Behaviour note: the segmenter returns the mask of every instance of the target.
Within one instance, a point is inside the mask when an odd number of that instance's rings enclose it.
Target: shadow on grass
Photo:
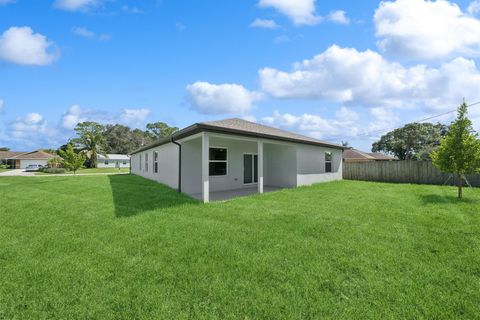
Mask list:
[[[422,195],[421,198],[424,204],[451,204],[466,203],[470,204],[479,203],[478,199],[474,199],[466,197],[459,199],[456,196],[452,195],[445,195],[431,194],[429,195]]]
[[[199,204],[199,202],[164,185],[133,175],[113,175],[108,176],[112,192],[115,209],[115,215],[118,217],[128,217],[140,214],[152,210],[169,208],[189,204]]]

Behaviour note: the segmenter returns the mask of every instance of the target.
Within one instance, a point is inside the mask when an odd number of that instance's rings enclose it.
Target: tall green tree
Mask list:
[[[78,124],[74,129],[78,137],[70,141],[75,144],[76,148],[86,155],[87,159],[88,166],[92,168],[96,167],[97,163],[97,159],[98,155],[106,155],[106,148],[105,127],[99,123],[93,122],[83,122]]]
[[[133,140],[132,133],[131,129],[126,126],[118,124],[113,125],[106,125],[105,127],[106,151],[109,153],[123,154],[127,154],[133,151],[136,147]]]
[[[462,198],[463,178],[466,174],[480,173],[480,141],[477,134],[473,129],[471,120],[468,119],[468,105],[464,102],[458,109],[458,114],[456,119],[449,127],[446,135],[438,149],[432,153],[433,164],[442,171],[456,175],[458,191],[458,198]]]
[[[147,136],[153,141],[162,138],[168,137],[174,133],[175,132],[179,130],[177,127],[171,127],[167,124],[163,122],[157,122],[153,123],[148,123],[146,126],[147,130],[146,131]]]
[[[392,154],[401,160],[422,159],[430,159],[430,153],[440,145],[441,140],[445,135],[447,131],[447,126],[439,123],[435,124],[429,123],[412,123],[404,126],[404,127],[396,129],[382,136],[379,141],[372,144],[372,152],[382,152]]]
[[[82,168],[85,162],[86,158],[85,154],[75,152],[74,148],[73,148],[72,144],[68,144],[65,150],[60,149],[59,151],[60,155],[62,158],[62,165],[66,168],[72,171],[73,171],[75,175],[78,169]]]

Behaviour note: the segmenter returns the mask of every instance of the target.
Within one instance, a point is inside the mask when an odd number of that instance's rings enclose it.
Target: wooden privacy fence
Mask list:
[[[362,180],[367,181],[390,182],[403,183],[426,184],[443,185],[448,180],[448,185],[454,185],[457,181],[449,174],[442,173],[434,166],[431,161],[419,161],[408,160],[404,161],[386,161],[364,162],[347,162],[343,163],[343,178],[349,180]],[[467,176],[467,179],[472,186],[476,187],[480,187],[480,174]]]

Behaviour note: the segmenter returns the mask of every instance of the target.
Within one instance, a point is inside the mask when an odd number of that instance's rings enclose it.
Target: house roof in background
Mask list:
[[[120,154],[107,154],[107,157],[106,157],[102,155],[98,155],[97,159],[98,158],[100,160],[130,160],[130,158],[128,155]]]
[[[388,161],[397,160],[396,158],[386,155],[382,153],[374,152],[376,153],[369,153],[365,152],[355,149],[348,149],[343,152],[343,159],[346,160],[352,160],[373,161]]]
[[[343,159],[354,160],[375,160],[376,158],[369,154],[356,149],[348,149],[343,152]]]
[[[369,155],[373,157],[377,160],[397,160],[397,158],[387,155],[386,155],[382,153],[377,152],[375,153],[368,153]]]
[[[27,152],[23,152],[5,151],[0,151],[0,159],[8,159],[12,157],[20,155],[25,153]]]
[[[8,159],[13,160],[27,160],[31,159],[42,160],[47,160],[52,158],[56,156],[55,155],[42,151],[38,150],[36,151],[28,152],[13,156],[8,158]]]
[[[188,127],[174,133],[171,137],[165,138],[134,151],[133,154],[170,142],[172,138],[175,139],[181,139],[200,132],[212,132],[232,134],[283,141],[307,144],[327,147],[339,149],[345,149],[345,147],[340,145],[327,142],[291,132],[237,118],[233,118],[224,120],[203,122],[196,123]]]

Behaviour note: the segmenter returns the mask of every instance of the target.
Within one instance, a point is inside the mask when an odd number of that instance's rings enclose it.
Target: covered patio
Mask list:
[[[296,149],[287,143],[277,142],[269,140],[237,135],[226,135],[221,133],[203,132],[181,141],[182,147],[182,176],[181,180],[182,191],[203,202],[227,200],[232,198],[273,191],[296,186]]]

